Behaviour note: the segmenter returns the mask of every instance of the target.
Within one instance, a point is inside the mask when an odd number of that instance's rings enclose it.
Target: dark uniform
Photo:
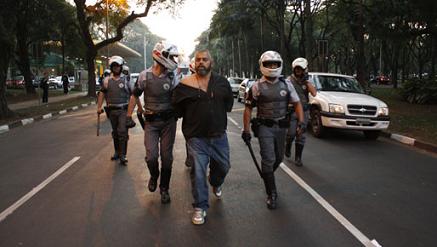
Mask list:
[[[290,158],[290,151],[292,142],[296,139],[295,145],[296,157],[301,157],[306,138],[304,133],[300,133],[302,134],[296,136],[296,131],[298,120],[294,113],[294,109],[292,107],[291,112],[291,123],[287,133],[286,150],[286,156]],[[289,77],[289,78],[297,93],[301,102],[304,113],[304,124],[307,125],[309,117],[309,93],[308,88],[306,83],[306,79],[298,79],[293,75]]]
[[[105,94],[107,105],[105,108],[108,114],[111,124],[112,128],[112,134],[114,146],[115,154],[111,159],[115,160],[116,159],[120,158],[121,164],[125,164],[127,162],[126,157],[127,152],[128,134],[128,129],[126,125],[126,115],[131,91],[124,77],[121,77],[116,80],[111,76],[105,78],[101,91],[101,92]]]
[[[283,160],[284,152],[284,146],[286,131],[290,122],[288,105],[299,101],[298,95],[289,81],[281,77],[276,78],[274,82],[270,82],[263,77],[255,82],[249,90],[245,100],[246,107],[252,108],[257,106],[257,118],[252,123],[259,141],[261,158],[261,168],[267,194],[276,200],[277,194],[275,183],[274,172]]]
[[[155,191],[158,177],[160,177],[160,182],[159,186],[161,195],[165,192],[168,195],[171,174],[172,170],[173,154],[173,147],[175,139],[176,127],[176,117],[171,104],[172,92],[178,81],[173,72],[156,76],[152,73],[151,68],[140,73],[134,92],[134,96],[139,97],[144,91],[144,116],[145,120],[144,135],[144,142],[146,150],[146,162],[151,176],[148,187],[151,192]],[[169,198],[161,198],[164,203],[169,202]],[[161,171],[159,168],[159,155],[161,158]]]

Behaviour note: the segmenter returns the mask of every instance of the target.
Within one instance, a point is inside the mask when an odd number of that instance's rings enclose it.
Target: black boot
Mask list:
[[[273,172],[269,173],[264,173],[263,176],[264,181],[266,189],[266,192],[268,196],[266,202],[268,210],[269,209],[276,209],[277,205],[277,193],[276,189],[275,180]]]
[[[285,151],[285,156],[288,158],[292,157],[291,156],[291,150],[292,140],[291,136],[287,136],[286,138]]]
[[[161,203],[164,204],[170,203],[171,199],[170,198],[169,191],[167,190],[162,190],[160,191],[161,197]]]
[[[127,140],[123,141],[121,141],[119,146],[120,154],[120,165],[122,165],[126,166],[128,161],[126,157],[127,151]]]
[[[296,143],[295,146],[295,165],[299,167],[303,166],[302,159],[302,154],[304,146],[305,145],[299,144]]]
[[[161,168],[160,175],[160,185],[161,203],[165,204],[170,202],[169,187],[170,180],[171,176],[171,169],[169,169]]]
[[[157,182],[159,175],[159,171],[158,164],[150,164],[148,163],[147,165],[149,170],[150,176],[150,178],[148,184],[148,189],[151,193],[152,192],[156,191],[157,187]],[[146,162],[147,164],[147,158],[145,158]]]
[[[112,157],[111,156],[111,160],[118,160],[119,158],[118,151],[119,147],[119,143],[118,138],[113,138],[114,153]]]

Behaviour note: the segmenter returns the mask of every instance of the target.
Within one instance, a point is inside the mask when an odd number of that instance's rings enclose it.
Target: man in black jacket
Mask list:
[[[233,95],[228,81],[223,77],[211,71],[213,61],[208,50],[196,51],[195,58],[195,67],[196,73],[183,79],[179,85],[175,88],[173,96],[173,103],[176,113],[183,118],[182,129],[184,136],[187,141],[188,151],[194,162],[191,172],[192,192],[194,200],[193,206],[194,210],[192,218],[192,223],[197,225],[205,223],[206,211],[209,207],[208,198],[208,189],[206,173],[208,168],[208,164],[210,164],[210,172],[208,178],[209,182],[213,188],[213,192],[218,199],[222,196],[222,185],[227,174],[230,168],[229,149],[229,145],[226,132],[227,124],[227,112],[232,111],[233,101]]]

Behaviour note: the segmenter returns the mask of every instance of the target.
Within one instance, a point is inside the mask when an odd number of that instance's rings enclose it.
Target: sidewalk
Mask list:
[[[44,104],[36,100],[28,100],[30,101],[26,101],[13,104],[8,104],[9,109],[14,110],[12,111],[32,107],[42,105]],[[48,99],[48,104],[61,101],[74,98],[82,97],[87,95],[87,92],[80,92],[78,93],[72,93],[65,95],[56,96],[50,97]]]

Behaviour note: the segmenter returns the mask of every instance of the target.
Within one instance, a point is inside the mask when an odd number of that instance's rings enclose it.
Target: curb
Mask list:
[[[85,108],[89,106],[97,104],[93,101],[87,104],[82,104],[78,106],[74,106],[57,112],[54,112],[32,118],[28,118],[20,120],[15,121],[5,125],[0,125],[0,134],[3,133],[7,132],[11,129],[30,124],[34,122],[39,121],[45,119],[50,119],[58,115],[62,115],[68,112],[79,110],[79,108]]]
[[[391,139],[404,144],[418,148],[424,150],[435,153],[437,154],[437,146],[433,144],[421,141],[414,138],[409,137],[398,134],[397,134],[384,131],[381,134],[381,136]]]

